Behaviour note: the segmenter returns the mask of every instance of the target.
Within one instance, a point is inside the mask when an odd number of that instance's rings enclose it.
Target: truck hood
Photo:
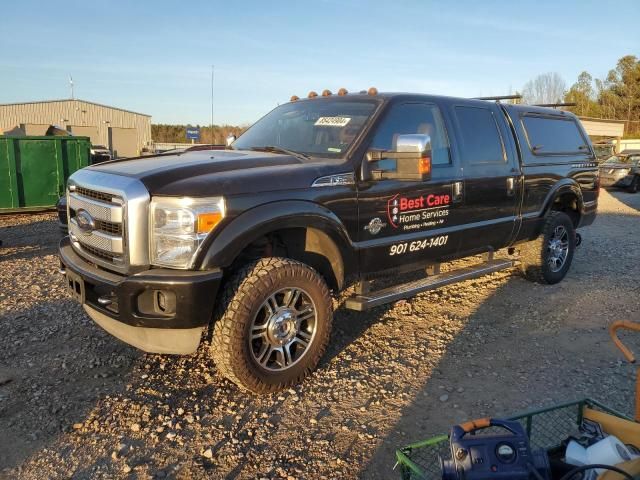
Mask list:
[[[263,152],[235,150],[189,151],[182,154],[146,157],[111,161],[90,167],[91,170],[137,178],[144,184],[152,195],[188,196],[232,195],[237,194],[300,188],[307,188],[319,177],[345,171],[345,165],[340,169],[337,164],[325,159],[316,161],[303,161],[293,156]]]

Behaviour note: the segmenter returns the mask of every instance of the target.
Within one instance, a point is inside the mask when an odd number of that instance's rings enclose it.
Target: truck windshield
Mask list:
[[[350,101],[338,98],[319,98],[288,103],[276,108],[254,124],[231,145],[235,149],[280,151],[287,150],[310,156],[336,158],[342,158],[378,106],[376,101]]]

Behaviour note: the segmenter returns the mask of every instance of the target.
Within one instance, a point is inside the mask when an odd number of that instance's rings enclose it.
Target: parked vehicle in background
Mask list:
[[[148,352],[186,354],[195,353],[206,330],[211,327],[210,353],[219,372],[245,389],[260,393],[275,392],[301,381],[315,369],[331,338],[332,295],[355,283],[355,293],[345,301],[345,308],[362,311],[439,287],[512,267],[513,258],[494,259],[493,252],[505,247],[520,251],[519,266],[528,280],[552,284],[562,280],[570,268],[577,242],[576,229],[594,222],[599,191],[595,155],[585,132],[575,114],[553,109],[438,96],[368,92],[350,94],[343,89],[336,96],[327,91],[278,106],[247,130],[224,151],[200,151],[112,161],[84,169],[69,179],[67,193],[70,235],[60,242],[60,259],[70,292],[94,321],[118,338]],[[427,277],[388,287],[377,286],[377,278],[397,279],[400,273],[426,269]],[[484,261],[462,269],[440,272],[440,263],[484,253]]]
[[[614,145],[610,144],[594,144],[593,146],[596,156],[598,162],[602,162],[611,156],[615,154],[615,149]]]
[[[61,231],[65,233],[68,232],[67,206],[66,195],[62,197],[60,197],[56,204],[56,210],[58,218],[58,224]]]
[[[92,145],[90,150],[91,158],[91,165],[96,164],[111,160],[112,158],[111,151],[103,145]]]
[[[637,193],[640,188],[640,151],[627,151],[610,157],[599,165],[600,174],[600,183],[602,187],[611,187],[624,188],[633,193]]]
[[[212,144],[199,144],[190,146],[186,145],[182,147],[178,147],[167,150],[159,150],[155,153],[164,155],[169,154],[178,154],[191,151],[210,150],[224,150],[226,145]]]

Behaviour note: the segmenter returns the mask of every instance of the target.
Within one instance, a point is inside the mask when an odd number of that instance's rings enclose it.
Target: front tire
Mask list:
[[[212,335],[211,354],[220,373],[244,389],[257,393],[270,393],[284,389],[300,382],[315,369],[326,348],[330,337],[332,318],[332,302],[326,283],[314,269],[300,262],[285,258],[271,257],[259,260],[242,268],[228,281],[216,310]]]
[[[522,245],[521,252],[521,270],[527,280],[545,284],[554,284],[560,282],[566,275],[570,267],[576,247],[576,232],[571,218],[565,213],[558,211],[551,211],[546,218],[542,233],[537,239]]]

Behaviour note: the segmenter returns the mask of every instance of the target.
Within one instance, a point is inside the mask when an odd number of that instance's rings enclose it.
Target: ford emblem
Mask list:
[[[88,233],[92,232],[95,228],[95,222],[93,218],[90,213],[83,209],[78,209],[76,216],[76,221],[80,229],[84,232]]]

